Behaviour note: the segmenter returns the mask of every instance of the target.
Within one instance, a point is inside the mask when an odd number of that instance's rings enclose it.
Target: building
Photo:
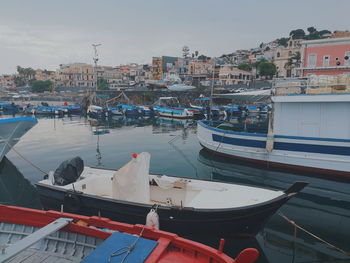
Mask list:
[[[161,57],[153,57],[152,60],[152,64],[151,71],[153,76],[153,80],[160,80],[162,79],[164,74],[169,72],[172,71],[174,72],[175,70],[175,65],[178,60],[178,58],[177,57],[163,56]]]
[[[56,80],[56,73],[55,71],[51,71],[39,69],[37,69],[36,71],[35,69],[35,74],[34,78],[37,80],[39,80],[44,81],[49,80],[53,82],[57,81]]]
[[[251,81],[252,77],[252,73],[248,71],[241,70],[236,67],[232,65],[224,65],[220,67],[219,74],[219,83],[224,86],[226,85],[243,84],[247,84]]]
[[[344,31],[336,30],[336,32],[335,30],[331,36],[333,38],[341,38],[350,37],[350,32],[348,31]]]
[[[304,41],[301,42],[302,46],[302,68],[301,66],[302,75],[305,76],[313,74],[320,75],[333,75],[345,73],[350,73],[350,37],[346,38],[334,38],[314,40]]]
[[[58,81],[57,85],[61,86],[70,87],[79,87],[84,88],[91,89],[95,87],[94,73],[94,69],[92,65],[87,64],[83,63],[73,63],[71,64],[61,64],[59,69],[55,72],[57,72],[57,77]]]
[[[11,75],[0,75],[0,88],[3,87],[13,87],[15,86],[13,78]]]
[[[299,62],[295,60],[295,64],[289,64],[289,60],[296,55],[301,52],[301,39],[290,39],[287,44],[287,46],[278,46],[277,48],[273,49],[273,62],[276,66],[277,67],[277,71],[276,76],[281,78],[288,77],[294,77],[298,75],[297,67]]]

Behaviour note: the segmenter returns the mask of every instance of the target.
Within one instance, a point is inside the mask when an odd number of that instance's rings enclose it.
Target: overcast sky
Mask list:
[[[187,44],[193,53],[197,49],[201,55],[218,56],[225,53],[230,53],[238,49],[247,49],[283,36],[287,36],[291,30],[313,26],[318,29],[341,30],[350,30],[349,16],[350,8],[350,0],[192,0],[43,0],[0,0],[0,73],[15,73],[17,64],[23,67],[43,68],[54,70],[62,63],[82,62],[91,63],[93,54],[91,43],[102,43],[99,49],[101,65],[119,65],[133,62],[140,63],[150,63],[153,56],[169,55],[174,56],[181,56],[181,48]]]

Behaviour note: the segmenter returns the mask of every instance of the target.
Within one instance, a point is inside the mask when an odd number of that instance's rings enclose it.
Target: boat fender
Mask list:
[[[157,213],[154,209],[151,209],[149,213],[147,214],[146,221],[146,226],[149,226],[158,230],[159,228],[159,217]]]
[[[64,210],[70,212],[75,212],[79,211],[80,207],[80,200],[78,196],[71,193],[67,193],[64,198]]]

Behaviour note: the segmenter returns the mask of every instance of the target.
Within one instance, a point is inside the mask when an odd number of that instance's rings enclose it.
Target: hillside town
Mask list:
[[[97,90],[166,90],[170,84],[181,83],[193,86],[200,90],[210,88],[214,79],[215,86],[225,90],[232,90],[249,87],[251,83],[274,78],[303,77],[312,74],[320,74],[327,75],[329,71],[336,71],[340,74],[350,72],[350,31],[337,31],[331,32],[327,30],[318,31],[313,27],[309,27],[306,34],[302,28],[290,32],[289,37],[277,39],[267,43],[262,43],[256,48],[237,50],[229,54],[225,54],[219,57],[209,57],[196,50],[192,50],[187,46],[182,47],[182,57],[165,56],[153,57],[149,64],[141,64],[133,63],[126,65],[112,66],[96,65],[81,63],[60,64],[55,71],[17,66],[17,73],[10,75],[6,74],[0,75],[0,86],[2,92],[15,92],[19,91],[38,92],[72,92],[83,93],[87,91]]]

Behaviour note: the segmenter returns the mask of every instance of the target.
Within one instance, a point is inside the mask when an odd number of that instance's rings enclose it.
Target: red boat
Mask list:
[[[177,262],[188,263],[204,262],[219,263],[252,263],[258,258],[259,252],[253,248],[244,249],[234,260],[223,253],[224,240],[222,239],[218,250],[190,240],[182,238],[177,235],[142,225],[133,225],[112,221],[106,218],[94,216],[90,217],[53,211],[43,211],[19,207],[0,205],[0,262],[42,262],[43,258],[47,262],[79,262],[90,263],[94,262],[105,263],[121,262],[172,263]]]

